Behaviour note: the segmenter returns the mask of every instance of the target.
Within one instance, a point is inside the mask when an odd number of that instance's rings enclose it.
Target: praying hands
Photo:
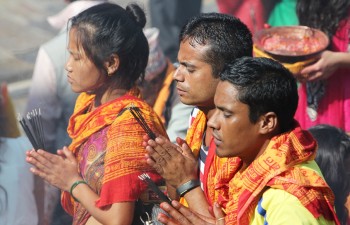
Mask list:
[[[40,149],[37,151],[33,150],[27,151],[26,156],[27,154],[26,161],[34,166],[34,168],[31,168],[31,172],[39,176],[48,182],[52,185],[60,189],[65,191],[69,191],[73,183],[78,180],[82,180],[78,172],[78,165],[73,153],[69,151],[67,147],[65,147],[61,150],[58,150],[56,155]]]
[[[171,199],[179,199],[179,197],[183,197],[187,202],[192,211],[207,217],[212,217],[208,209],[209,205],[202,190],[199,185],[198,164],[198,160],[196,159],[187,143],[182,138],[177,138],[177,145],[171,142],[162,136],[158,136],[155,140],[151,140],[147,135],[144,137],[144,141],[143,145],[145,146],[147,152],[146,156],[148,164],[155,168],[160,175],[165,179],[168,190],[168,194]]]
[[[167,139],[165,137],[159,136],[154,140],[150,139],[147,135],[143,138],[145,139],[144,145],[146,148],[147,153],[146,157],[147,159],[147,163],[155,168],[160,175],[166,180],[168,184],[176,188],[181,185],[192,179],[198,179],[198,162],[193,155],[191,150],[183,139],[177,138],[178,145],[172,143]]]
[[[188,208],[176,201],[172,201],[172,206],[167,203],[161,203],[160,207],[171,216],[163,214],[158,215],[158,219],[161,223],[169,225],[188,225],[192,224],[201,225],[225,225],[225,216],[219,205],[220,204],[215,203],[213,207],[213,211],[216,218],[202,216],[192,211]]]

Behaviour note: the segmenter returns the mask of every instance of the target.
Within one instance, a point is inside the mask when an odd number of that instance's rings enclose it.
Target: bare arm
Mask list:
[[[302,77],[307,77],[307,81],[311,81],[322,80],[326,79],[333,75],[334,75],[335,70],[339,69],[340,68],[350,68],[350,53],[342,52],[341,52],[324,51],[320,56],[320,57],[317,62],[313,64],[304,68],[301,72]]]
[[[94,192],[85,184],[79,184],[73,191],[74,197],[79,200],[79,201],[84,207],[92,216],[89,220],[88,224],[99,224],[95,222],[108,225],[111,224],[118,224],[122,225],[131,224],[133,219],[134,211],[134,202],[128,202],[114,203],[109,207],[103,210],[95,206],[95,202],[100,197]]]
[[[175,200],[179,200],[180,196],[178,196],[176,192],[176,188],[167,183],[166,183],[168,195],[170,198],[170,199]]]

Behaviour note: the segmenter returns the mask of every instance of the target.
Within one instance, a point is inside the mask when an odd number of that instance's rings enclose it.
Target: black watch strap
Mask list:
[[[183,197],[186,193],[195,188],[199,186],[200,186],[200,181],[196,179],[197,180],[191,180],[183,184],[176,189],[177,194],[181,197]]]

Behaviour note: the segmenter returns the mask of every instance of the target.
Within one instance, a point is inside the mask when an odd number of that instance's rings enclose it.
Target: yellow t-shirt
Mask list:
[[[298,198],[291,194],[283,190],[279,189],[270,188],[264,192],[255,210],[254,214],[250,223],[250,225],[317,225],[330,225],[335,224],[335,222],[326,220],[323,216],[316,218],[302,205]],[[313,170],[322,175],[318,166],[314,161],[310,161],[299,166],[308,168]]]
[[[326,220],[323,216],[317,219],[306,209],[296,197],[283,190],[270,188],[264,193],[257,206],[253,217],[251,221],[250,225],[309,225],[328,225],[335,224],[334,221],[330,221]]]

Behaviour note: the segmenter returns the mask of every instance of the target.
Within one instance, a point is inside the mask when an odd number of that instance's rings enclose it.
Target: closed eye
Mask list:
[[[224,118],[228,118],[231,117],[232,114],[227,113],[223,113]]]
[[[195,66],[186,62],[181,62],[180,65],[184,66],[186,69],[188,73],[192,73],[196,71],[196,70]]]
[[[219,110],[221,114],[222,114],[224,118],[228,118],[232,116],[233,113],[232,112],[227,110],[226,108],[222,107],[217,107],[217,110]]]

